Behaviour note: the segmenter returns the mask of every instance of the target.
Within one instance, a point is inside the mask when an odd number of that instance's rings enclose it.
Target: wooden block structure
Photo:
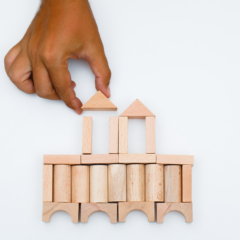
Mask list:
[[[49,221],[53,213],[57,211],[66,211],[72,216],[72,222],[79,222],[79,211],[81,208],[80,221],[84,223],[88,222],[89,215],[99,211],[108,214],[111,223],[121,222],[125,222],[127,214],[132,211],[138,210],[144,212],[147,216],[149,222],[154,222],[155,220],[159,223],[163,222],[165,215],[171,211],[178,211],[184,215],[186,222],[192,222],[192,168],[194,161],[194,157],[190,155],[177,155],[157,154],[155,142],[155,115],[149,110],[138,99],[118,117],[109,117],[109,154],[92,154],[92,117],[83,117],[83,130],[82,155],[44,155],[43,168],[43,221]],[[128,154],[128,119],[146,119],[146,154]],[[104,109],[103,105],[105,104],[105,110],[107,109],[105,100],[97,100],[101,94],[97,93],[87,105],[82,109],[87,110],[99,110]],[[156,207],[156,218],[155,215],[155,205]]]

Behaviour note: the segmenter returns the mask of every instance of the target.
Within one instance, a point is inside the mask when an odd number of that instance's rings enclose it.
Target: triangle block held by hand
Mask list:
[[[141,102],[137,99],[119,116],[122,117],[128,117],[130,119],[143,119],[147,117],[155,117],[155,115]]]
[[[117,109],[117,108],[104,94],[100,91],[98,91],[95,95],[86,102],[81,108],[84,111],[116,111]]]

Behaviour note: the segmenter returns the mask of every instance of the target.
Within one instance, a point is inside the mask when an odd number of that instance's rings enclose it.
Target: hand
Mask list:
[[[95,76],[95,83],[96,89],[101,91],[108,97],[110,97],[110,90],[108,86],[110,81],[111,74],[105,54],[103,46],[93,14],[87,0],[43,0],[39,10],[28,29],[22,40],[9,51],[5,58],[5,68],[8,75],[12,82],[21,90],[26,93],[31,94],[36,92],[39,97],[54,100],[62,99],[68,107],[73,108],[79,115],[82,111],[81,108],[82,104],[73,90],[76,84],[72,81],[68,68],[68,58],[77,59],[85,59],[89,64],[91,69]]]

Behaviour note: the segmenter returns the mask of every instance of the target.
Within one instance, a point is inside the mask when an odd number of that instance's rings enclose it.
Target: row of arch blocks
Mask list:
[[[42,220],[46,222],[50,222],[51,217],[55,212],[60,211],[64,211],[70,214],[73,223],[79,222],[79,207],[81,204],[81,222],[86,223],[91,215],[96,212],[105,212],[109,217],[111,223],[124,222],[128,213],[135,210],[139,210],[143,212],[147,215],[149,222],[155,222],[155,202],[130,202],[108,203],[61,203],[47,202],[43,202],[43,211]],[[192,207],[192,203],[156,203],[156,209],[157,217],[156,221],[159,223],[163,223],[164,217],[168,212],[173,211],[177,211],[183,214],[187,223],[191,223],[193,220]]]

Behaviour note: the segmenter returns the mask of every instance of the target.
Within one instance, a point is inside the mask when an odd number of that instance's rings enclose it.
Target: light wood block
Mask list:
[[[69,165],[54,165],[54,202],[65,202],[70,203],[71,201],[71,166]]]
[[[155,151],[155,117],[146,117],[146,153],[149,154],[153,154],[157,153]]]
[[[98,91],[95,95],[86,102],[81,108],[84,111],[117,111],[117,107],[100,91]]]
[[[192,165],[182,165],[182,202],[192,202]]]
[[[119,154],[119,163],[129,164],[138,163],[146,164],[151,163],[156,163],[156,154]]]
[[[182,213],[185,218],[185,220],[187,223],[191,223],[193,220],[192,203],[157,203],[157,223],[163,223],[164,221],[164,217],[168,212],[173,211],[177,211],[181,213]]]
[[[182,176],[181,171],[181,166],[179,165],[166,165],[164,166],[165,174],[165,202],[169,203],[174,202],[181,202],[182,198],[182,191],[181,184],[182,186],[181,180]]]
[[[189,165],[193,165],[194,163],[194,156],[190,155],[171,155],[161,154],[157,154],[157,163],[159,164],[163,164],[165,165],[170,164],[185,165],[185,164]]]
[[[155,115],[142,103],[137,99],[119,116],[122,117],[128,117],[130,119],[144,119],[146,117],[155,117]]]
[[[126,117],[119,117],[119,152],[120,154],[124,154],[128,153],[128,118]]]
[[[63,211],[67,212],[71,216],[73,224],[79,222],[79,204],[77,203],[57,203],[43,202],[43,206],[42,221],[46,222],[50,222],[51,217],[55,212],[59,211]]]
[[[107,165],[93,165],[91,166],[90,167],[90,202],[93,203],[106,203],[108,202],[108,198],[107,179]]]
[[[145,200],[145,168],[143,164],[129,164],[131,165],[127,165],[127,202],[144,202]]]
[[[91,154],[92,152],[92,117],[86,116],[84,116],[83,119],[83,130],[82,147],[82,153],[85,154]]]
[[[163,165],[157,164],[146,164],[145,167],[145,171],[146,185],[145,183],[146,189],[146,202],[164,202],[164,178],[163,169],[164,169]]]
[[[109,216],[111,224],[112,223],[117,223],[117,203],[82,203],[81,206],[81,222],[83,223],[87,223],[90,216],[92,214],[96,212],[103,212],[107,214]]]
[[[110,164],[112,165],[108,165],[108,202],[125,202],[126,200],[126,165],[124,164]]]
[[[81,160],[81,155],[44,155],[44,164],[51,164],[55,165],[57,164],[76,165],[80,164]]]
[[[136,210],[142,211],[143,212],[147,215],[149,223],[150,222],[154,222],[155,220],[155,209],[154,202],[120,202],[118,205],[118,212],[119,222],[125,222],[127,216],[129,212]]]
[[[119,124],[118,117],[110,117],[109,120],[109,154],[117,154],[118,152],[118,141],[119,137],[118,134],[119,130],[118,132]]]
[[[110,164],[117,163],[119,162],[118,157],[119,159],[118,154],[94,154],[90,155],[82,155],[81,162],[83,164]]]
[[[72,202],[75,203],[89,203],[90,199],[90,167],[88,166],[81,165],[77,166],[72,166]]]
[[[43,202],[52,202],[53,200],[53,165],[43,165]]]

